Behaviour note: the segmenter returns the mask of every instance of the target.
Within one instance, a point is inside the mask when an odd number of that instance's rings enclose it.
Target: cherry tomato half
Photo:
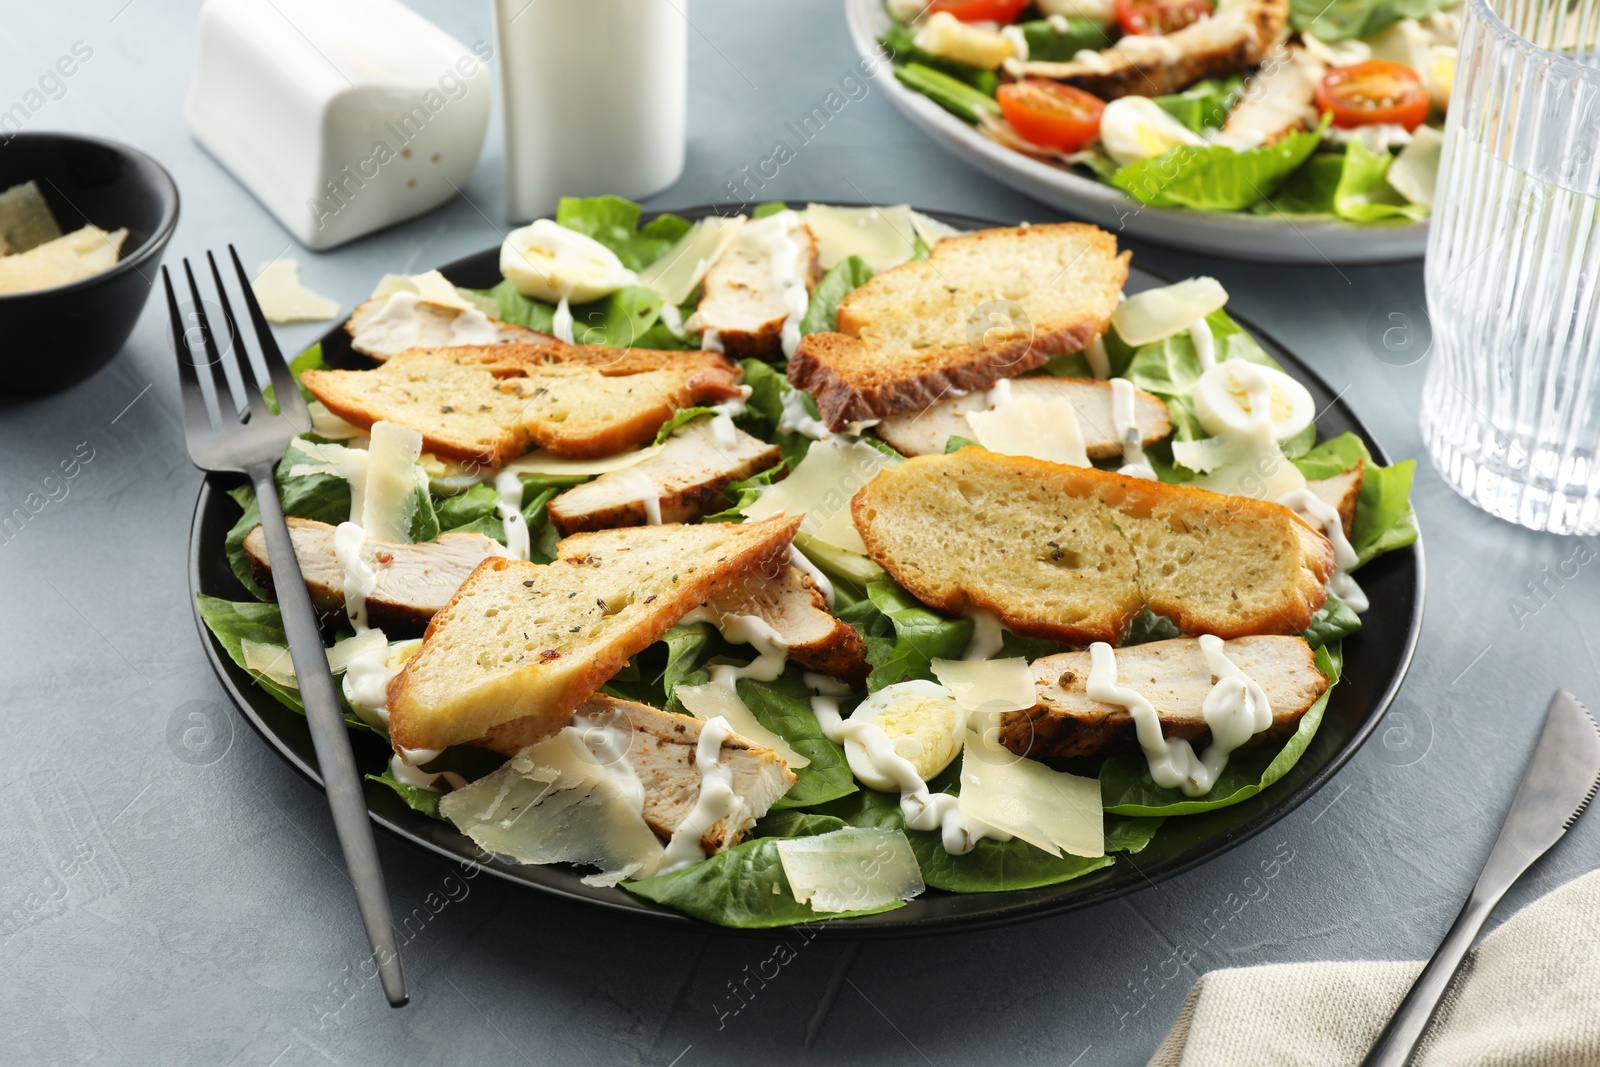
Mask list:
[[[946,12],[963,22],[991,21],[1006,24],[1012,24],[1028,5],[1031,0],[933,0],[927,7],[928,12]]]
[[[1124,33],[1130,35],[1166,35],[1188,26],[1213,13],[1212,0],[1115,0],[1115,13]]]
[[[995,94],[1003,116],[1021,137],[1032,143],[1066,152],[1075,152],[1098,137],[1101,118],[1106,105],[1102,100],[1083,90],[1046,79],[1029,79],[1000,86]]]
[[[1348,66],[1330,68],[1322,78],[1314,95],[1319,111],[1332,112],[1334,125],[1343,128],[1377,124],[1400,125],[1410,132],[1423,122],[1429,111],[1429,96],[1417,72],[1408,66],[1384,60],[1375,59]]]

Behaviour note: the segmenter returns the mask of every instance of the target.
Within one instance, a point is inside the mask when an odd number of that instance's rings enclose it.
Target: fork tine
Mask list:
[[[250,279],[242,265],[235,247],[230,242],[228,250],[242,289],[244,301],[257,335],[263,365],[271,376],[275,397],[282,413],[298,420],[308,420],[308,411],[298,384],[284,359],[254,294]]]
[[[222,356],[217,347],[202,301],[189,260],[184,258],[183,265],[204,349],[210,363],[212,384],[219,417],[224,426],[231,421],[238,421],[240,407],[237,396],[233,391]]]
[[[267,384],[258,373],[240,334],[216,260],[212,252],[207,249],[206,256],[218,294],[226,325],[229,349],[237,354],[236,364],[251,417],[257,419],[270,417],[264,394]]]
[[[167,267],[163,264],[162,271],[174,343],[174,349],[179,368],[180,392],[184,409],[184,420],[186,436],[189,441],[199,441],[212,430],[204,396],[195,369],[192,350],[189,345],[186,330],[178,305],[175,290]]]

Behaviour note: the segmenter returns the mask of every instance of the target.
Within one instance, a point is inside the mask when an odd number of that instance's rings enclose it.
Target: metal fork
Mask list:
[[[258,341],[267,382],[248,356],[214,255],[206,253],[226,328],[227,351],[219,351],[188,259],[183,261],[203,363],[197,363],[195,342],[185,325],[167,267],[162,269],[178,364],[188,451],[195,465],[207,471],[244,473],[254,485],[281,615],[298,684],[340,844],[384,991],[391,1006],[402,1007],[408,998],[394,936],[391,912],[361,783],[316,618],[294,551],[274,480],[274,470],[291,438],[311,428],[307,406],[266,322],[235,249],[230,244],[229,252]],[[215,411],[210,410],[197,366],[207,366]],[[270,411],[265,392],[270,384],[279,413]]]

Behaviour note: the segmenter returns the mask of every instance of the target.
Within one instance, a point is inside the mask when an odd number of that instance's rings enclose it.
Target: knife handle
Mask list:
[[[1488,917],[1510,887],[1538,856],[1525,856],[1503,829],[1465,905],[1437,950],[1424,968],[1362,1063],[1362,1067],[1406,1067],[1455,975]]]

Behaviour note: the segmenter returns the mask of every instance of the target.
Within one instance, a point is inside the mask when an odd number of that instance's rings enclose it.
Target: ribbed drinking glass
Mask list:
[[[1466,0],[1458,67],[1448,117],[1425,274],[1435,349],[1424,392],[1421,430],[1436,464],[1451,486],[1491,513],[1533,529],[1572,534],[1600,531],[1600,159],[1600,0],[1503,0],[1496,8],[1482,0]]]

